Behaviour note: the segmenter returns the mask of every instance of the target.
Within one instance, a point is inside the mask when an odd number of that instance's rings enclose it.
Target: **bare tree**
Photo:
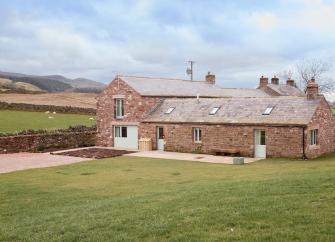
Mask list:
[[[335,81],[325,75],[327,74],[326,73],[330,71],[331,66],[329,62],[323,61],[319,59],[305,59],[297,63],[296,68],[295,68],[299,79],[300,79],[302,87],[305,91],[308,83],[311,79],[315,79],[319,85],[320,92],[325,93],[333,91],[335,87],[334,82]]]
[[[288,69],[276,74],[279,77],[285,80],[287,80],[292,79],[292,78],[294,75],[294,70],[291,68]]]

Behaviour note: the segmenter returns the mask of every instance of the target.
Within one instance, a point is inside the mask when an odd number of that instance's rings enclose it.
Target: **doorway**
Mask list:
[[[164,150],[164,128],[162,127],[157,127],[157,150]]]
[[[266,132],[263,130],[257,130],[253,131],[255,132],[255,158],[266,158]]]

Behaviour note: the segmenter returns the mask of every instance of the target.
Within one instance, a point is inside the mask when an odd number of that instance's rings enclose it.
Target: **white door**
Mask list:
[[[157,149],[160,150],[164,150],[164,131],[163,127],[157,127]]]
[[[255,158],[266,158],[266,144],[265,131],[263,130],[255,130]]]
[[[114,147],[119,148],[134,149],[138,149],[138,127],[136,126],[114,126]]]

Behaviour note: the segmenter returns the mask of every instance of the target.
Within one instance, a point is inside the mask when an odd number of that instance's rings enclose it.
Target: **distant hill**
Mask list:
[[[19,73],[1,72],[0,70],[0,78],[11,80],[14,83],[26,83],[38,88],[42,91],[51,92],[78,92],[99,93],[104,89],[106,85],[102,83],[87,79],[83,78],[70,79],[60,75],[50,75],[44,76],[28,75]]]
[[[44,91],[38,87],[29,83],[21,82],[15,82],[9,79],[1,78],[0,79],[0,93],[43,93]]]

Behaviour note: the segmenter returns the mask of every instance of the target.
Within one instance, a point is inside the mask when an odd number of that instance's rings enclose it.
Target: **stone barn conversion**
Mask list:
[[[222,88],[215,84],[215,75],[208,73],[205,81],[192,81],[176,79],[126,76],[117,76],[103,92],[99,95],[97,105],[97,145],[138,150],[139,138],[151,138],[153,149],[180,152],[237,155],[248,157],[277,157],[312,158],[335,151],[335,118],[325,98],[318,93],[318,85],[313,79],[309,82],[306,94],[297,88],[293,80],[289,80],[284,84],[280,84],[278,78],[274,77],[270,81],[265,77],[260,77],[260,83],[258,89],[232,88]]]

